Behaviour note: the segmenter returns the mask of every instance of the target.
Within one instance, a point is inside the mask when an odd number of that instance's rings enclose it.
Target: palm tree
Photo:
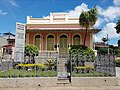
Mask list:
[[[120,18],[116,24],[116,28],[115,26],[116,32],[117,33],[118,33],[119,35],[120,31]]]
[[[84,27],[86,29],[84,38],[84,42],[83,45],[85,46],[87,34],[88,29],[93,26],[96,22],[98,18],[98,12],[96,6],[95,7],[86,12],[84,11],[82,11],[81,15],[80,13],[79,22],[80,26]]]
[[[107,38],[103,37],[102,40],[104,43],[105,45],[105,41],[106,42],[109,40]]]

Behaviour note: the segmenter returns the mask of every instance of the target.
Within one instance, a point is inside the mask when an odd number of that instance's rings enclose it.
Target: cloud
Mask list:
[[[118,17],[120,16],[120,7],[116,6],[109,6],[109,7],[105,9],[101,8],[103,7],[97,6],[98,10],[98,15],[99,13],[98,19],[95,25],[93,26],[96,28],[101,27],[102,24],[103,29],[95,36],[95,40],[96,42],[101,41],[103,40],[101,40],[102,38],[107,36],[107,34],[109,35],[109,39],[112,39],[120,37],[120,35],[116,33],[116,31],[114,27],[116,26],[116,23],[114,23],[114,20]],[[69,12],[69,17],[74,17],[79,18],[80,13],[81,15],[82,10],[87,11],[89,10],[88,5],[84,3],[82,3],[82,4],[76,7],[72,10],[69,11],[68,14]]]
[[[112,6],[110,6],[105,10],[101,8],[99,8],[100,10],[99,9],[99,14],[104,17],[107,22],[114,21],[114,19],[115,19],[120,16],[120,7]]]
[[[67,12],[69,16],[70,17],[79,18],[80,15],[82,11],[88,11],[89,9],[88,10],[88,5],[84,3],[82,3],[82,4],[75,7],[74,10],[71,10]],[[43,16],[43,18],[48,18],[50,16]]]
[[[111,6],[110,6],[105,9],[101,8],[103,7],[98,6],[98,12],[100,16],[102,16],[105,21],[108,22],[114,21],[116,18],[120,17],[120,0],[113,0],[113,4],[115,5]]]
[[[13,6],[15,7],[19,7],[15,0],[8,0],[8,3]]]
[[[76,7],[75,8],[74,10],[70,10],[68,13],[69,17],[74,17],[78,18],[82,11],[88,11],[89,9],[88,10],[88,5],[84,3],[82,3],[82,4]]]
[[[2,12],[4,11],[0,10],[0,15],[5,15],[9,13],[6,12]]]
[[[98,19],[95,24],[94,26],[95,28],[100,27],[100,26],[104,21],[102,18],[98,17]]]
[[[120,0],[113,0],[114,5],[119,6],[120,6]]]
[[[120,16],[120,7],[116,6],[109,6],[109,7],[105,9],[101,8],[103,7],[97,6],[98,10],[98,15],[99,13],[98,19],[95,25],[94,26],[95,28],[99,28],[98,27],[102,29],[95,37],[95,41],[97,42],[101,42],[103,40],[101,40],[102,38],[107,36],[107,34],[109,35],[109,39],[120,38],[120,35],[115,33],[117,32],[116,31],[114,27],[117,25],[114,23],[114,21],[115,19]],[[83,3],[82,4],[77,6],[72,10],[68,11],[69,18],[70,17],[80,18],[79,17],[79,16],[83,10],[86,11],[90,10],[89,9],[87,4]],[[46,18],[50,16],[45,16],[47,17],[43,17]],[[102,27],[104,28],[101,28]]]
[[[102,7],[98,6],[97,5],[98,11],[99,16],[97,21],[95,25],[95,27],[98,27],[98,25],[101,26],[102,24],[103,23],[104,23],[103,28],[95,37],[95,41],[97,42],[101,42],[102,40],[101,41],[102,38],[107,36],[107,33],[109,35],[109,39],[115,39],[120,38],[120,35],[115,33],[117,32],[116,31],[114,27],[116,26],[116,23],[114,23],[114,20],[119,17],[120,17],[120,7],[118,5],[120,4],[120,0],[115,0],[113,1],[114,5],[112,6],[107,7],[109,8],[103,9]]]
[[[103,40],[100,40],[104,37],[106,37],[108,33],[109,39],[117,38],[120,37],[120,35],[116,33],[116,29],[114,27],[117,25],[115,23],[111,22],[112,23],[107,23],[105,27],[103,28],[101,32],[96,35],[95,40],[96,42],[101,41]]]

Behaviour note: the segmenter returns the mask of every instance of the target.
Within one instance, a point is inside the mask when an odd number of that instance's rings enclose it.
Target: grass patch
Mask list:
[[[93,72],[85,73],[80,73],[72,72],[72,76],[75,77],[101,77],[106,75],[103,73],[98,72],[94,71]]]
[[[37,71],[33,70],[30,70],[30,71],[23,69],[18,70],[20,69],[12,69],[10,70],[4,71],[0,71],[0,77],[5,78],[10,77],[8,78],[17,77],[56,77],[57,75],[57,71],[53,70],[52,71],[48,70],[49,71],[36,70]]]

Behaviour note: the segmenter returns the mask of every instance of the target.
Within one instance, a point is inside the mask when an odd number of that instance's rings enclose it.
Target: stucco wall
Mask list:
[[[57,78],[53,77],[54,78],[48,77],[43,77],[39,78],[35,77],[37,78],[0,78],[0,88],[32,88],[41,87],[52,86],[50,87],[55,86],[57,85]]]
[[[72,45],[73,44],[73,39],[72,39],[75,34],[79,34],[81,38],[81,44],[83,44],[84,41],[84,34],[85,34],[85,32],[48,32],[46,31],[46,32],[28,32],[29,33],[29,44],[34,44],[34,37],[35,37],[35,35],[42,35],[42,42],[43,44],[42,44],[42,50],[46,50],[46,40],[48,35],[52,34],[53,35],[55,36],[55,46],[57,43],[58,42],[59,45],[59,37],[60,37],[60,35],[66,34],[65,35],[67,35],[68,38],[68,46],[69,44]],[[90,47],[90,45],[92,43],[91,40],[90,40],[91,38],[90,37],[91,36],[89,32],[87,33],[87,38],[86,38],[86,46]],[[58,35],[58,36],[57,36]],[[58,37],[58,38],[57,37]],[[27,41],[27,40],[26,40]],[[57,41],[58,40],[58,41]]]
[[[74,77],[72,78],[72,86],[118,86],[118,78],[115,77]],[[120,80],[119,80],[120,81]],[[119,82],[120,83],[120,82]],[[120,84],[119,84],[120,85]]]

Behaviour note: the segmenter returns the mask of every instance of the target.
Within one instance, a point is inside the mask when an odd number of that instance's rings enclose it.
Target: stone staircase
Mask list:
[[[66,61],[67,63],[67,59],[68,58],[59,56],[57,64],[58,65],[57,68],[58,74],[58,78],[67,78],[67,70],[65,66]]]
[[[70,83],[68,78],[58,78],[57,82],[57,86],[71,86],[71,83]]]
[[[66,63],[68,58],[65,56],[59,56],[58,60],[58,64],[56,65],[58,65],[57,69],[58,73],[58,78],[57,85],[59,86],[63,85],[62,86],[68,85],[66,86],[71,85],[68,78],[67,77],[67,69],[65,65],[65,63]]]

